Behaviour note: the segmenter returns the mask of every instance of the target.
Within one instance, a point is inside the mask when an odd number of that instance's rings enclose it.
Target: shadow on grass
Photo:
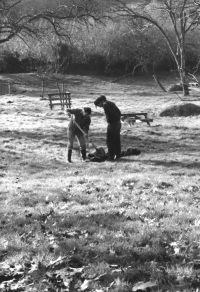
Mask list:
[[[144,163],[147,165],[151,165],[167,167],[172,168],[172,167],[192,169],[200,169],[200,162],[187,162],[171,160],[158,160],[152,159],[150,160],[142,160],[143,164]],[[141,162],[142,161],[141,160],[137,160],[137,158],[133,161]]]
[[[20,139],[24,138],[25,139],[35,141],[43,141],[43,143],[48,144],[58,145],[61,147],[66,147],[66,144],[62,141],[65,140],[67,144],[67,129],[65,128],[59,128],[61,129],[56,129],[56,133],[55,135],[55,131],[49,131],[48,133],[23,131],[16,131],[18,130],[11,131],[7,130],[3,131],[0,131],[0,135],[2,138]]]
[[[32,244],[36,235],[42,237],[46,244],[45,249],[52,250],[51,243],[47,241],[50,235],[58,245],[61,254],[66,255],[76,249],[76,253],[82,257],[87,264],[93,262],[105,262],[111,265],[127,266],[132,265],[143,265],[148,262],[153,261],[160,262],[164,264],[172,260],[163,241],[164,236],[166,242],[166,236],[160,231],[155,232],[155,228],[144,234],[140,234],[140,231],[133,228],[128,227],[124,229],[123,236],[118,238],[115,233],[119,231],[119,225],[127,223],[131,220],[122,215],[109,213],[98,213],[90,215],[73,215],[61,216],[55,213],[51,217],[47,214],[34,215],[25,211],[23,219],[23,214],[19,215],[15,214],[13,220],[7,228],[6,234],[18,233],[21,241],[30,246],[30,252],[32,252]],[[19,245],[14,247],[13,242],[11,242],[7,251],[12,253],[13,249],[20,252],[20,239],[18,239]],[[168,241],[172,240],[170,234],[169,237]],[[137,223],[138,220],[133,220]],[[51,222],[54,222],[53,227]]]
[[[159,214],[163,213],[163,209],[158,213],[139,215],[133,201],[131,209],[132,214],[126,214],[126,205],[123,210],[118,204],[118,198],[111,206],[109,200],[105,201],[108,194],[114,194],[115,189],[108,193],[104,188],[101,189],[96,186],[86,185],[92,193],[86,193],[85,188],[79,195],[72,185],[70,190],[65,191],[65,201],[60,198],[57,202],[53,200],[49,202],[40,199],[40,205],[36,204],[37,198],[28,192],[18,202],[22,207],[22,212],[12,211],[4,217],[4,226],[0,230],[2,236],[8,235],[8,238],[12,238],[13,233],[18,235],[14,240],[8,243],[8,248],[4,248],[0,249],[0,256],[2,252],[3,259],[12,255],[13,251],[19,254],[24,252],[24,248],[26,248],[26,257],[32,256],[37,258],[40,253],[40,259],[43,259],[41,255],[47,255],[51,258],[63,257],[75,255],[82,266],[93,266],[97,267],[103,263],[109,266],[116,265],[119,271],[119,276],[129,283],[134,283],[138,281],[148,281],[153,276],[157,275],[157,267],[162,266],[164,271],[162,275],[159,274],[163,281],[170,278],[166,271],[168,266],[172,264],[182,265],[184,259],[187,259],[187,253],[175,258],[173,249],[170,244],[178,239],[183,231],[184,223],[180,226],[172,225],[168,228],[161,228],[165,219],[167,224],[171,217],[170,210],[165,209],[163,217],[159,219]],[[91,198],[83,204],[80,203],[84,196]],[[77,208],[73,210],[73,204],[77,204]],[[52,208],[51,202],[55,202]],[[29,198],[28,202],[24,198]],[[30,204],[32,199],[34,204]],[[142,207],[146,207],[145,202]],[[157,220],[152,222],[152,218]],[[4,255],[5,250],[8,254]],[[3,210],[0,211],[3,216]]]
[[[135,148],[139,148],[142,152],[155,154],[156,153],[167,153],[177,151],[181,154],[183,152],[199,151],[199,145],[200,141],[199,136],[191,132],[186,133],[179,139],[174,138],[173,136],[169,136],[166,142],[166,134],[162,133],[158,135],[157,140],[155,135],[151,135],[151,131],[144,134],[140,136],[140,135],[129,132],[121,134],[122,151],[130,147]],[[54,145],[60,147],[67,147],[67,127],[59,127],[51,131],[51,130],[43,132],[42,131],[38,132],[21,131],[17,130],[12,131],[6,130],[0,132],[0,136],[3,138],[22,139],[31,140],[34,142],[38,141],[48,145]],[[91,131],[89,139],[98,147],[102,146],[106,148],[106,133],[100,133],[96,131]]]
[[[184,143],[184,138],[183,136],[180,140],[174,141],[174,137],[169,138],[167,142],[165,135],[161,136],[157,139],[156,140],[155,136],[147,133],[145,137],[143,136],[138,136],[138,134],[134,136],[129,134],[122,134],[121,136],[122,150],[125,150],[130,147],[139,149],[143,152],[148,153],[152,153],[156,154],[161,153],[170,153],[174,151],[178,151],[181,155],[182,152],[189,152],[194,151],[199,152],[199,148],[200,138],[199,140],[197,136],[195,136],[195,143]],[[93,132],[91,136],[91,140],[93,140],[95,144],[100,146],[106,144],[106,134],[101,133]],[[189,134],[185,137],[185,141],[187,141],[188,137],[194,138],[192,132],[191,135]]]

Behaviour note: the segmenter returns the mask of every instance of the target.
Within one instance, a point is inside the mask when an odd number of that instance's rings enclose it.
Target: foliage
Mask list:
[[[99,18],[99,11],[98,6],[95,1],[85,0],[81,1],[77,0],[68,1],[70,0],[43,1],[35,0],[37,1],[25,0],[0,0],[0,44],[5,43],[12,39],[17,37],[21,39],[25,42],[27,37],[37,37],[49,31],[53,32],[60,37],[66,37],[68,36],[65,30],[68,22],[74,20],[74,22],[82,22],[87,23],[90,18],[94,18],[97,22]]]
[[[167,46],[167,43],[163,42],[163,37],[157,28],[139,19],[134,19],[133,17],[115,16],[110,14],[109,18],[105,12],[109,5],[104,3],[94,6],[94,1],[89,1],[91,5],[87,9],[87,14],[88,18],[76,21],[69,19],[62,20],[60,24],[60,32],[64,30],[66,38],[56,35],[44,19],[40,19],[30,25],[34,25],[37,39],[26,35],[26,45],[19,38],[13,37],[7,44],[4,51],[8,51],[7,54],[18,56],[24,71],[37,70],[38,67],[45,72],[47,67],[52,71],[69,72],[94,72],[103,74],[116,75],[146,73],[163,70],[177,70],[177,63]],[[167,35],[170,40],[170,45],[176,57],[179,56],[176,35],[169,17],[165,9],[158,9],[159,2],[154,1],[153,5],[146,3],[143,10],[147,15],[161,24]],[[200,45],[198,41],[199,37],[199,30],[187,32],[187,40],[185,43],[185,58],[186,70],[191,72],[198,71],[199,49]],[[27,0],[26,5],[20,6],[22,2],[15,8],[16,17],[23,15],[30,9],[32,15],[48,9],[54,10],[58,6],[57,2],[49,1],[41,1],[32,2]],[[6,59],[1,68],[2,73],[11,70],[6,68]],[[76,5],[86,5],[87,1],[81,2],[76,0]],[[62,5],[70,4],[65,0],[58,2]],[[95,21],[95,14],[97,18],[97,22]],[[93,18],[89,16],[92,13]],[[21,70],[19,66],[14,66],[18,68]],[[98,22],[101,18],[101,23]]]
[[[179,73],[184,95],[189,95],[189,91],[185,84],[187,84],[186,75],[186,42],[188,33],[194,29],[198,28],[199,22],[199,3],[193,0],[182,0],[170,1],[166,0],[158,1],[154,1],[147,5],[145,0],[142,7],[140,3],[130,4],[125,1],[115,0],[116,4],[114,7],[114,11],[119,15],[133,19],[136,25],[138,18],[141,22],[140,26],[141,25],[145,26],[147,24],[156,27],[163,37],[168,46],[170,52],[176,64],[177,69]],[[176,43],[176,49],[174,48],[172,40],[167,31],[172,31],[175,37]]]

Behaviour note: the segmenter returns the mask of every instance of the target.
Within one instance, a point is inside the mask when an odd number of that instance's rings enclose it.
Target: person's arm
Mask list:
[[[104,112],[106,117],[107,122],[110,123],[111,123],[112,119],[112,106],[109,102],[105,102],[107,103],[104,103],[103,108],[104,108]]]
[[[67,109],[67,113],[76,115],[76,114],[80,112],[80,109]]]
[[[84,122],[83,129],[86,133],[88,133],[91,122],[91,118],[88,116],[84,118]]]

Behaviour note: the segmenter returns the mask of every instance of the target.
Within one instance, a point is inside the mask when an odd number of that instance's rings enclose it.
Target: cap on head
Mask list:
[[[90,115],[91,113],[92,112],[90,107],[84,107],[84,112]]]
[[[97,106],[103,102],[104,102],[106,101],[106,97],[103,95],[99,96],[94,102],[95,106]]]

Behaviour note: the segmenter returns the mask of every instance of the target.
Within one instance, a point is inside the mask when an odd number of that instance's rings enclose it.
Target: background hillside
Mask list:
[[[145,25],[140,21],[134,22],[130,18],[114,17],[109,16],[100,21],[96,22],[91,18],[85,26],[74,21],[66,21],[65,26],[65,32],[70,37],[62,38],[52,34],[52,30],[46,30],[46,32],[37,39],[29,37],[25,42],[19,38],[15,38],[1,47],[0,60],[0,69],[1,73],[27,72],[38,70],[39,71],[54,71],[65,73],[88,72],[111,75],[121,75],[133,72],[136,74],[146,74],[155,71],[165,71],[176,70],[176,65],[159,31],[151,25]],[[186,64],[189,72],[194,72],[198,66],[200,48],[199,35],[199,29],[188,34],[186,44]],[[161,22],[162,26],[165,26],[167,33],[171,39],[174,47],[176,48],[176,39],[169,21],[163,13],[163,12],[156,8],[157,1],[145,1],[147,13]],[[34,6],[36,10],[47,2],[36,2]],[[45,21],[41,21],[37,24],[39,28],[46,26]],[[55,6],[51,0],[47,7]],[[131,5],[133,1],[128,1]],[[138,3],[134,1],[134,5]]]

